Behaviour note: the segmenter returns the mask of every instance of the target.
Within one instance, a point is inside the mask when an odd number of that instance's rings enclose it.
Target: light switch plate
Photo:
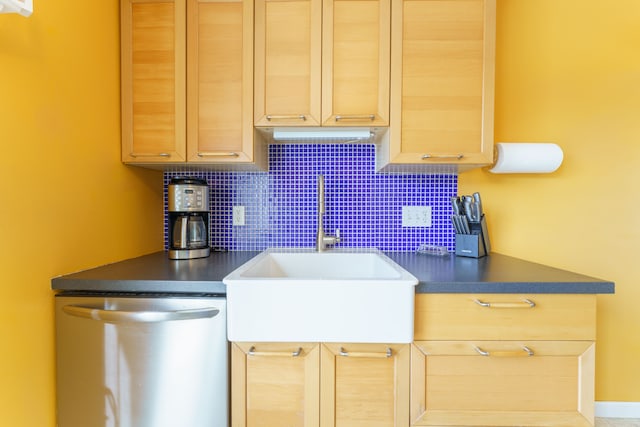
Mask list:
[[[233,226],[244,226],[245,224],[245,206],[233,206],[233,213],[232,220]]]
[[[431,206],[402,206],[402,227],[432,227]]]

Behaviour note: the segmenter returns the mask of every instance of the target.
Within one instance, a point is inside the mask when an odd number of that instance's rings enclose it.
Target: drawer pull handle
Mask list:
[[[302,348],[300,347],[295,351],[291,352],[281,351],[280,352],[276,351],[272,352],[260,351],[256,351],[255,346],[253,346],[248,350],[248,355],[253,356],[281,357],[299,357],[302,353]]]
[[[344,348],[340,347],[339,354],[344,357],[368,358],[387,358],[392,357],[392,349],[388,347],[386,352],[347,352]]]
[[[532,301],[530,299],[526,299],[520,302],[486,302],[476,299],[475,298],[474,302],[479,305],[483,307],[492,308],[533,308],[537,305]]]
[[[461,160],[464,156],[464,154],[448,154],[440,155],[427,153],[423,155],[422,155],[421,159],[423,160],[434,159],[454,159]]]
[[[298,114],[300,115],[266,115],[267,122],[268,121],[289,120],[295,120],[306,121],[306,116],[302,114]]]
[[[235,152],[198,152],[197,155],[199,157],[239,157],[239,154]]]
[[[138,153],[132,152],[131,151],[130,156],[135,158],[152,157],[171,157],[171,154],[162,152],[163,153]]]
[[[527,346],[523,346],[521,350],[511,351],[485,351],[478,347],[474,347],[477,352],[481,355],[487,357],[530,357],[534,356],[534,352],[529,348]]]
[[[335,122],[343,121],[347,121],[351,120],[356,121],[374,121],[375,119],[375,115],[373,114],[369,114],[365,115],[336,115],[335,118]]]

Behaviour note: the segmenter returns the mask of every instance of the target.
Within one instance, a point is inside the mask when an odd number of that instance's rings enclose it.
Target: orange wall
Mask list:
[[[160,172],[125,167],[120,163],[119,36],[118,0],[105,1],[34,1],[35,11],[30,18],[14,15],[0,15],[0,192],[0,237],[0,293],[3,303],[0,312],[0,425],[15,427],[55,426],[53,293],[50,289],[50,279],[55,276],[162,249],[162,177]]]
[[[596,401],[640,401],[640,334],[640,270],[638,264],[640,233],[640,198],[636,193],[640,175],[640,2],[636,0],[498,0],[498,10],[495,142],[553,141],[564,149],[565,161],[557,173],[546,175],[494,175],[482,170],[461,174],[459,180],[461,194],[482,191],[494,251],[614,281],[616,285],[616,296],[600,296],[598,300],[596,383]]]

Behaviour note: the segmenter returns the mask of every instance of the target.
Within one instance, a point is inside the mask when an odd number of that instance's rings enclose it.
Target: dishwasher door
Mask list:
[[[115,297],[103,296],[56,296],[57,427],[228,427],[228,344],[226,336],[226,301],[224,297]]]

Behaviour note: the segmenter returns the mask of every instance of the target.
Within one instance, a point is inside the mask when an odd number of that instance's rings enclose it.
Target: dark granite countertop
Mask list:
[[[441,257],[408,253],[387,253],[388,256],[419,279],[419,283],[416,289],[416,293],[614,293],[614,282],[591,277],[504,255],[493,253],[489,256],[480,258],[457,257],[451,254]]]
[[[169,260],[167,252],[161,251],[135,258],[59,277],[52,279],[52,289],[59,290],[119,292],[150,292],[209,293],[226,294],[226,288],[221,280],[230,272],[258,254],[260,252],[213,252],[209,257],[190,260]]]
[[[408,253],[390,253],[385,254],[416,277],[420,282],[416,288],[418,293],[613,293],[615,283],[495,253],[480,259],[459,257],[448,255],[442,257]],[[206,293],[223,294],[227,291],[221,279],[260,252],[214,252],[207,258],[191,260],[169,260],[166,252],[157,252],[151,254],[59,277],[52,279],[52,289],[63,291],[112,292]]]

